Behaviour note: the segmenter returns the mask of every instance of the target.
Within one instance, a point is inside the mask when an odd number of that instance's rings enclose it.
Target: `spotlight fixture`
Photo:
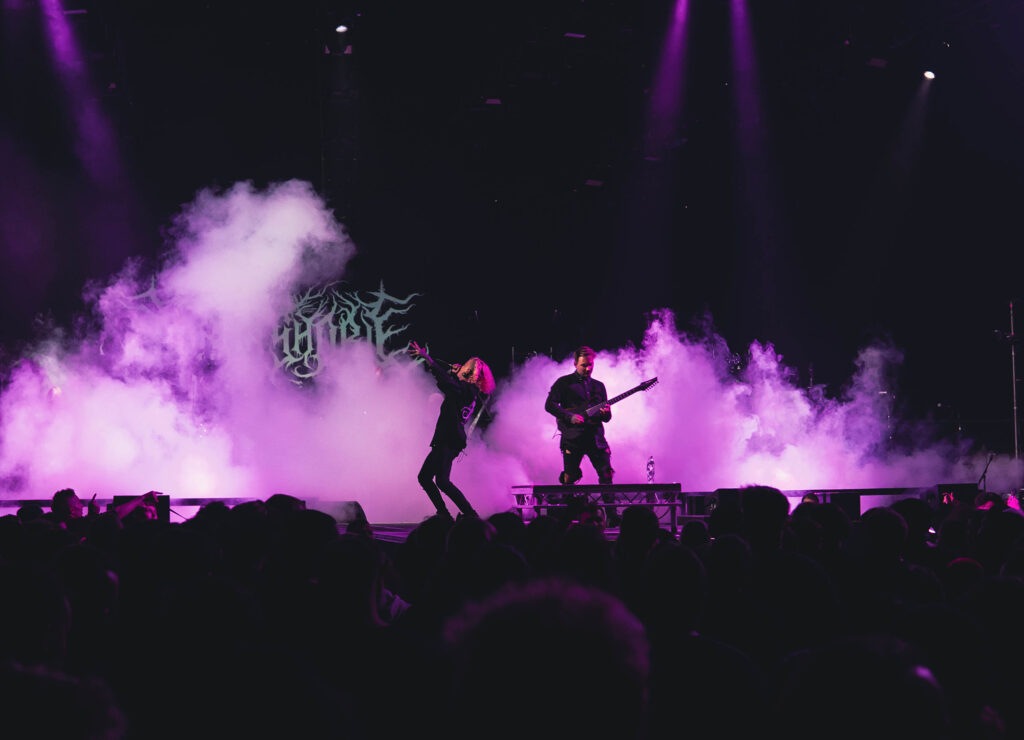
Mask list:
[[[935,78],[935,73],[929,70],[927,70],[923,73],[923,77],[926,79],[931,80]]]

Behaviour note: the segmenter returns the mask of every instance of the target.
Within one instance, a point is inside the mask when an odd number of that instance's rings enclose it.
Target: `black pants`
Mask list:
[[[441,495],[442,491],[456,506],[465,516],[478,516],[464,494],[450,479],[452,464],[462,449],[453,449],[441,446],[434,446],[424,461],[417,477],[418,482],[427,494],[439,514],[451,517]]]
[[[585,456],[589,459],[597,474],[599,485],[612,485],[614,472],[610,460],[610,449],[606,442],[587,439],[568,442],[563,441],[560,446],[563,460],[563,471],[560,475],[560,484],[565,485],[574,484],[582,478],[581,462]],[[567,512],[571,519],[575,519],[586,497],[569,497]],[[614,506],[606,510],[609,522],[617,525],[618,513]],[[601,494],[602,502],[610,505],[615,503],[614,494]]]
[[[560,483],[564,485],[574,484],[582,478],[581,464],[584,457],[588,457],[598,476],[599,484],[611,484],[613,480],[614,470],[611,466],[610,457],[610,449],[607,444],[588,438],[569,442],[563,441],[560,446],[563,460],[563,471],[560,477]]]

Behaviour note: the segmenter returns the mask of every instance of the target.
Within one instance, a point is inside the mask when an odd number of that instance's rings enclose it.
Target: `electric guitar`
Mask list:
[[[638,385],[618,395],[603,402],[587,408],[583,413],[588,419],[592,418],[598,414],[603,406],[614,404],[640,391],[646,391],[653,386],[658,383],[658,377],[653,377],[642,382]]]

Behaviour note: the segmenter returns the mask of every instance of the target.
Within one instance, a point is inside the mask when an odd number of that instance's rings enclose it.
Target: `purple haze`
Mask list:
[[[45,498],[61,487],[108,496],[159,490],[175,498],[261,498],[279,491],[318,501],[359,501],[372,522],[415,522],[431,512],[429,501],[416,484],[416,473],[426,453],[440,399],[428,373],[402,354],[382,363],[369,343],[352,340],[324,352],[323,369],[312,388],[301,388],[284,377],[270,349],[272,336],[299,286],[338,278],[357,248],[308,183],[291,181],[260,191],[241,183],[222,193],[204,191],[180,213],[164,266],[156,275],[142,275],[133,263],[105,285],[88,286],[87,293],[100,323],[82,334],[55,333],[15,364],[0,399],[0,498]],[[732,353],[710,325],[697,337],[680,332],[671,313],[657,311],[638,347],[600,348],[595,373],[613,396],[657,375],[658,384],[615,405],[608,431],[618,483],[646,481],[646,459],[655,456],[657,482],[678,482],[690,492],[762,482],[782,489],[927,486],[977,479],[985,463],[945,444],[930,444],[883,460],[872,455],[890,429],[882,379],[901,356],[896,348],[868,347],[856,358],[846,394],[835,400],[796,385],[782,358],[771,345],[752,344],[743,376],[732,375],[726,362]],[[560,462],[553,419],[543,411],[544,396],[556,376],[571,371],[571,359],[537,356],[501,379],[492,404],[493,422],[473,436],[466,454],[456,462],[452,476],[484,515],[509,508],[511,485],[556,482]],[[1020,478],[1020,463],[1000,458],[988,470],[989,491],[1004,489]],[[412,326],[397,342],[416,338],[415,311],[405,318]],[[585,462],[583,483],[597,483]]]

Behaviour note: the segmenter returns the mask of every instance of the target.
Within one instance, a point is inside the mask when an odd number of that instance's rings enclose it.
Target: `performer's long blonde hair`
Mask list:
[[[458,377],[462,380],[474,383],[483,394],[489,395],[495,390],[496,384],[491,370],[487,364],[479,357],[471,357],[463,363],[457,373]]]

